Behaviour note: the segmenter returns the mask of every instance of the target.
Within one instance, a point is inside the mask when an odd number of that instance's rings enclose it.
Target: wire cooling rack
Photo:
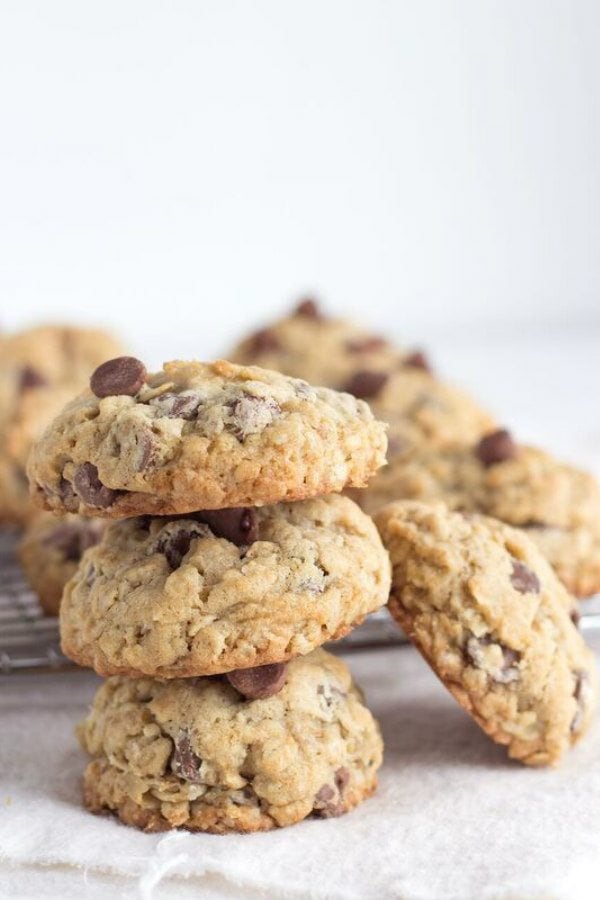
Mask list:
[[[45,670],[57,670],[74,669],[78,668],[61,653],[57,619],[44,615],[36,596],[26,583],[15,553],[19,535],[14,532],[0,532],[0,675],[21,672],[37,672]],[[370,617],[358,628],[330,649],[348,651],[404,643],[405,639],[384,609]]]

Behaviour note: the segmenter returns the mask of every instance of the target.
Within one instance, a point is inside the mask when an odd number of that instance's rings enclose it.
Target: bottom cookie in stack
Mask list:
[[[97,693],[91,712],[78,731],[83,748],[93,757],[84,776],[84,802],[91,812],[113,812],[125,823],[153,832],[173,828],[219,833],[262,831],[293,824],[311,816],[328,818],[349,811],[374,791],[382,758],[382,741],[377,723],[367,709],[345,663],[320,649],[286,664],[256,669],[252,684],[238,682],[235,674],[164,681],[148,678],[110,677]]]

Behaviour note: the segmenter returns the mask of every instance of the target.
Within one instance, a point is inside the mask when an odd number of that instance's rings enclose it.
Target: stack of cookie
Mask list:
[[[385,428],[359,399],[272,372],[229,364],[172,363],[150,376],[141,362],[126,356],[101,365],[91,377],[91,389],[67,405],[31,452],[29,474],[36,503],[52,511],[111,519],[98,545],[87,550],[66,588],[60,611],[64,653],[107,678],[79,735],[92,760],[85,773],[85,802],[92,811],[111,810],[127,823],[150,830],[176,827],[217,832],[261,830],[291,824],[312,814],[325,817],[346,812],[374,790],[383,747],[378,729],[344,663],[320,649],[324,642],[340,637],[388,600],[390,563],[373,523],[351,499],[336,494],[347,487],[363,487],[385,459]]]

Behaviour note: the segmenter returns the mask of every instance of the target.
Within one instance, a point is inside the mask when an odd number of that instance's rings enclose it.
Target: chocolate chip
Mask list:
[[[575,627],[579,629],[580,618],[581,620],[581,614],[578,606],[574,606],[570,613],[570,618]]]
[[[110,396],[123,395],[134,396],[141,388],[145,381],[147,372],[143,362],[133,357],[123,356],[105,362],[95,369],[90,379],[90,386],[94,394],[101,399]]]
[[[508,430],[504,429],[500,429],[484,436],[479,442],[474,453],[480,461],[487,467],[516,457],[518,450],[517,446]]]
[[[153,434],[148,428],[140,431],[136,437],[136,451],[134,455],[134,463],[136,471],[140,472],[145,470],[150,467],[155,457],[157,448],[156,442]]]
[[[284,663],[278,663],[246,669],[235,670],[226,674],[226,678],[233,687],[247,699],[264,699],[275,695],[283,688],[286,678],[286,667]]]
[[[55,547],[64,557],[66,561],[78,562],[85,551],[99,542],[102,532],[102,527],[100,523],[92,519],[88,520],[83,519],[79,521],[66,521],[58,524],[54,531],[47,536],[44,541],[45,545]]]
[[[269,425],[281,414],[281,409],[278,403],[271,398],[245,395],[231,405],[231,429],[238,438],[243,441],[248,435],[260,432]]]
[[[191,783],[198,784],[202,783],[202,778],[200,772],[202,761],[198,755],[194,753],[188,732],[181,732],[174,743],[174,750],[171,758],[170,765],[172,771],[176,776],[185,780]]]
[[[476,668],[483,669],[496,683],[507,684],[518,680],[520,672],[517,665],[520,660],[520,653],[504,645],[488,636],[480,637],[470,637],[465,648],[465,655],[468,662]],[[500,648],[502,655],[502,662],[500,668],[490,670],[486,663],[486,657],[485,648],[494,645]]]
[[[41,373],[33,367],[27,365],[21,369],[19,383],[19,388],[21,392],[32,388],[45,386],[49,383],[47,378]]]
[[[57,492],[62,501],[65,506],[70,507],[74,505],[76,506],[75,499],[75,493],[73,489],[73,485],[63,477],[61,477],[59,483]]]
[[[415,351],[407,355],[403,360],[403,366],[415,368],[431,373],[432,369],[426,356],[423,351]]]
[[[213,533],[230,541],[238,546],[242,546],[250,544],[257,540],[259,535],[258,517],[254,508],[248,507],[244,508],[233,508],[217,510],[207,510],[196,513],[194,517],[207,524]]]
[[[249,347],[251,354],[258,356],[263,354],[281,349],[281,344],[274,332],[269,329],[263,329],[256,332],[249,340]]]
[[[78,467],[73,478],[73,487],[78,496],[88,505],[104,509],[110,507],[118,496],[120,492],[109,488],[102,483],[98,476],[98,469],[93,464],[86,462]]]
[[[344,808],[334,788],[325,783],[316,794],[313,809],[313,816],[320,818],[330,818],[339,816],[344,812]]]
[[[317,801],[326,803],[334,798],[335,792],[333,788],[329,784],[324,784],[317,793],[315,798]]]
[[[163,531],[159,536],[155,546],[156,551],[164,554],[168,563],[172,570],[179,568],[184,557],[188,553],[193,539],[204,535],[205,532],[200,525],[195,527],[190,522],[187,525],[182,527]]]
[[[341,795],[350,782],[350,772],[346,767],[342,766],[337,769],[335,773],[335,783]]]
[[[321,319],[322,317],[318,305],[314,299],[310,298],[306,298],[299,302],[294,311],[295,315],[313,319]]]
[[[353,374],[342,390],[351,394],[360,399],[370,399],[377,396],[388,381],[389,377],[387,373],[368,370],[359,370]]]
[[[541,585],[538,577],[534,571],[518,560],[513,560],[512,567],[512,572],[510,578],[512,584],[515,589],[522,594],[529,593],[539,594],[541,590]]]
[[[346,349],[353,354],[357,354],[373,352],[384,348],[388,346],[388,342],[383,337],[377,336],[368,336],[364,338],[346,341]]]
[[[181,418],[187,420],[191,420],[196,417],[201,401],[201,397],[197,393],[189,391],[178,394],[169,392],[163,394],[150,400],[149,404],[158,410],[160,416],[168,418]]]
[[[582,670],[572,672],[576,682],[575,683],[573,695],[577,703],[577,710],[571,722],[570,729],[572,733],[578,732],[581,728],[591,694],[591,688],[588,673]]]

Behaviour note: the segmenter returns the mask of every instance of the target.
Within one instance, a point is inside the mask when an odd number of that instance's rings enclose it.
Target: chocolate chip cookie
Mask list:
[[[597,677],[594,659],[568,614],[571,606],[566,590],[537,548],[523,532],[479,515],[450,512],[444,505],[405,501],[384,508],[374,517],[391,557],[393,569],[389,610],[452,694],[495,742],[507,745],[509,756],[531,765],[555,764],[569,747],[581,737],[590,723],[597,693]]]
[[[0,524],[25,524],[37,511],[30,500],[25,467],[30,447],[54,416],[58,414],[65,404],[83,389],[91,373],[100,362],[122,351],[114,338],[102,331],[64,326],[45,326],[2,337],[0,364]]]
[[[203,509],[260,505],[340,491],[347,485],[362,486],[385,459],[385,426],[374,418],[367,404],[352,397],[322,388],[313,389],[305,382],[258,368],[244,368],[222,361],[211,364],[170,362],[156,375],[148,375],[141,361],[123,357],[99,368],[91,378],[91,389],[67,405],[34,448],[29,461],[29,473],[37,503],[50,509],[117,518],[141,514],[178,514]]]
[[[480,512],[524,529],[549,561],[570,592],[582,598],[600,590],[600,486],[592,475],[561,462],[539,449],[517,444],[507,430],[501,429],[485,435],[479,442],[441,446],[421,444],[400,458],[394,459],[358,498],[363,508],[370,512],[387,502],[404,498],[423,500],[440,500],[453,509]]]
[[[25,531],[18,548],[18,554],[26,579],[38,596],[41,606],[48,615],[57,615],[65,584],[74,574],[84,551],[98,543],[107,521],[72,515],[58,517],[51,514],[38,513]]]
[[[430,364],[422,351],[404,350],[350,322],[324,315],[313,300],[304,300],[293,314],[252,335],[234,349],[232,357],[237,362],[261,364],[284,373],[346,392],[368,402],[377,418],[389,423],[389,457],[404,453],[415,444],[434,441],[441,443],[450,440],[475,440],[494,425],[494,419],[466,393],[437,379],[432,373]],[[374,482],[385,477],[385,469]]]
[[[278,662],[309,652],[326,641],[338,638],[387,601],[390,579],[389,560],[373,523],[349,498],[333,495],[320,498],[273,506],[198,512],[191,517],[137,518],[111,523],[101,543],[85,554],[77,572],[66,587],[61,608],[62,650],[79,664],[92,667],[100,674],[149,675],[170,678],[212,674]]]
[[[282,372],[287,375],[304,379],[313,384],[344,391],[356,372],[363,370],[380,373],[402,364],[427,365],[424,355],[409,351],[402,351],[383,338],[347,320],[325,315],[314,299],[304,299],[291,314],[252,334],[235,347],[228,358],[237,363],[245,365],[256,365]]]
[[[322,650],[290,662],[278,691],[264,698],[249,699],[224,678],[199,678],[166,682],[147,678],[110,678],[98,691],[91,712],[78,731],[82,746],[92,757],[84,778],[84,803],[91,812],[113,812],[125,823],[150,832],[176,828],[216,833],[255,832],[290,825],[309,817],[329,818],[347,812],[374,792],[382,756],[380,732],[345,664]]]
[[[414,446],[443,446],[456,440],[477,441],[482,434],[495,425],[492,416],[463,391],[434,377],[426,371],[408,367],[403,367],[377,379],[348,385],[354,394],[367,399],[376,416],[389,424],[389,446],[388,459],[402,458]],[[380,473],[383,477],[381,483],[385,484],[386,474],[385,470]],[[373,480],[374,490],[378,490],[378,480]]]

